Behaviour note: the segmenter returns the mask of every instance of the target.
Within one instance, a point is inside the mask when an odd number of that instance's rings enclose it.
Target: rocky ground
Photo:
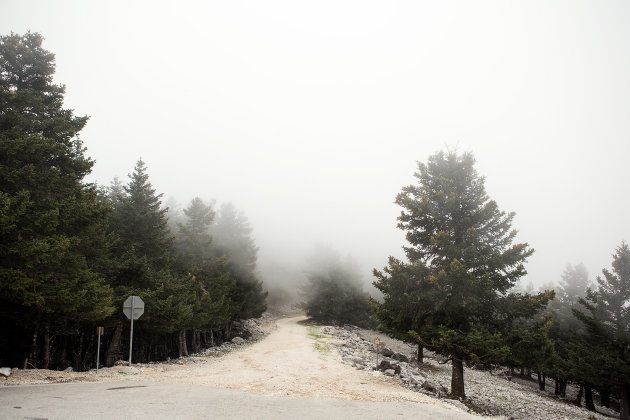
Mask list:
[[[308,326],[295,324],[295,320],[285,318],[288,314],[264,314],[261,319],[244,321],[243,328],[248,331],[248,339],[237,337],[231,341],[188,357],[153,363],[140,363],[129,366],[122,362],[115,366],[87,372],[12,369],[0,371],[0,386],[72,382],[92,382],[126,380],[200,384],[214,387],[240,389],[250,392],[268,395],[375,401],[421,401],[441,406],[453,406],[459,410],[474,414],[519,419],[608,419],[619,414],[598,406],[596,414],[571,404],[576,389],[568,389],[567,400],[562,400],[553,396],[553,380],[547,381],[551,393],[538,391],[537,382],[507,377],[498,373],[465,368],[465,384],[468,399],[465,403],[448,398],[451,370],[449,363],[440,363],[435,355],[425,351],[425,363],[418,365],[414,360],[417,348],[377,332],[354,327]],[[382,371],[373,372],[377,361],[375,338],[380,340],[378,361]],[[260,340],[272,333],[268,339]]]
[[[539,391],[537,381],[517,380],[498,373],[465,368],[464,374],[467,398],[466,405],[460,402],[452,402],[471,412],[517,419],[603,419],[618,418],[618,413],[597,405],[597,414],[570,403],[575,399],[575,389],[568,390],[567,399],[560,399],[545,391]],[[376,364],[376,346],[373,339],[378,338],[380,342],[379,360],[382,372],[377,373],[397,379],[401,386],[440,398],[448,398],[447,394],[451,378],[451,367],[449,362],[441,364],[436,356],[429,352],[425,352],[424,363],[419,365],[414,361],[418,348],[391,338],[378,332],[351,327],[335,327],[327,326],[322,328],[322,332],[339,339],[334,344],[344,363],[361,370],[373,371]],[[548,387],[553,391],[553,380],[548,380]]]

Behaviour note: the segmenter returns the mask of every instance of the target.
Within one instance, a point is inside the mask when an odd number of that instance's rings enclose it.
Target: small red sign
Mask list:
[[[103,335],[104,333],[104,327],[97,327],[97,335]]]

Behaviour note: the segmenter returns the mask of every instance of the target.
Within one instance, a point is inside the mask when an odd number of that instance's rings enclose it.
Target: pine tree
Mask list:
[[[188,276],[190,290],[194,292],[194,314],[190,326],[194,328],[212,329],[214,326],[227,324],[230,320],[231,304],[229,297],[235,290],[235,282],[230,276],[225,258],[220,258],[215,256],[209,228],[214,220],[215,213],[211,205],[206,205],[200,198],[194,198],[189,205],[183,212],[185,216],[185,223],[179,223],[178,245],[180,269]]]
[[[559,285],[558,296],[558,300],[571,306],[577,303],[579,299],[586,296],[586,292],[590,285],[588,278],[588,272],[584,264],[580,263],[581,264],[574,265],[568,264],[562,276],[562,279]]]
[[[105,233],[106,207],[100,204],[95,186],[83,183],[83,178],[90,173],[93,163],[87,156],[78,135],[88,118],[74,116],[72,110],[63,108],[64,86],[54,84],[52,80],[55,68],[54,55],[42,48],[43,38],[38,34],[29,32],[22,36],[15,34],[0,37],[0,224],[0,307],[10,305],[20,313],[18,318],[32,331],[32,343],[24,366],[36,351],[38,331],[53,318],[78,322],[102,318],[111,313],[111,290],[104,282],[101,273],[109,246]]]
[[[511,229],[514,213],[507,214],[499,210],[496,202],[490,200],[485,191],[484,180],[474,169],[474,159],[471,153],[462,154],[440,152],[430,157],[427,164],[419,163],[415,175],[419,184],[405,187],[395,200],[403,209],[398,219],[400,228],[406,231],[406,239],[411,245],[404,247],[410,263],[424,265],[431,271],[428,277],[429,287],[418,300],[429,300],[433,303],[425,316],[426,322],[419,333],[425,334],[430,329],[431,348],[449,357],[452,363],[451,393],[454,397],[465,398],[463,371],[463,363],[470,360],[483,361],[505,358],[506,349],[501,340],[501,333],[507,331],[517,317],[532,316],[551,296],[543,294],[533,298],[508,292],[526,272],[523,263],[534,251],[525,243],[513,244],[517,232]]]
[[[613,255],[612,270],[602,269],[603,277],[597,277],[598,291],[589,290],[586,298],[579,301],[586,307],[587,313],[574,308],[574,313],[584,324],[588,332],[588,339],[580,352],[584,357],[582,361],[593,373],[593,380],[603,386],[618,391],[620,396],[620,419],[627,420],[630,416],[630,249],[626,243],[622,243]]]
[[[211,231],[215,242],[215,248],[218,256],[227,257],[227,265],[230,275],[236,280],[236,288],[232,297],[232,308],[235,318],[245,319],[260,316],[266,309],[266,297],[267,293],[263,291],[262,283],[258,278],[256,272],[257,248],[251,236],[252,230],[246,217],[237,211],[233,205],[228,203],[221,206],[219,210],[217,220]]]
[[[303,291],[305,298],[304,307],[306,315],[317,321],[326,322],[343,325],[348,324],[366,328],[374,328],[374,319],[369,303],[369,297],[362,288],[358,267],[349,257],[343,262],[334,250],[324,247],[319,247],[309,261],[310,267],[306,270],[308,282],[305,286]]]

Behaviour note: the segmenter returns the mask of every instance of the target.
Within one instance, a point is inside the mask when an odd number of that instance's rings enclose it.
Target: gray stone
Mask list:
[[[391,358],[401,362],[407,362],[409,361],[408,357],[403,354],[395,352],[390,356]]]
[[[395,371],[392,369],[386,369],[384,372],[385,375],[388,376],[393,376],[395,375]]]
[[[231,340],[232,342],[233,343],[239,345],[244,343],[246,341],[243,338],[239,337],[235,337]]]
[[[119,373],[129,375],[136,375],[141,373],[140,369],[137,368],[132,366],[123,366],[118,369]]]
[[[426,380],[421,385],[423,389],[432,393],[437,393],[437,387],[434,383],[427,380]]]
[[[62,371],[66,372],[72,372],[74,371],[72,367],[68,367]]]
[[[463,411],[468,412],[469,410],[467,406],[462,402],[457,400],[448,400],[447,402],[451,404],[452,405],[457,407]]]
[[[5,367],[1,368],[0,369],[0,375],[7,377],[11,375],[11,368]]]
[[[391,357],[394,353],[393,351],[386,347],[384,347],[378,352],[382,355],[386,357]]]

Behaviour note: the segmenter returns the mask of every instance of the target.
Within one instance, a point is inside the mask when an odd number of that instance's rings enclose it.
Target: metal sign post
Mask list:
[[[378,358],[379,346],[380,342],[379,338],[375,338],[374,341],[375,346],[376,344],[376,370],[378,370]]]
[[[98,372],[99,365],[100,359],[100,343],[101,335],[102,337],[104,331],[104,327],[97,327],[97,335],[98,339],[97,350],[96,369],[96,372]]]
[[[137,320],[144,312],[144,303],[139,296],[130,296],[125,300],[123,307],[123,311],[126,316],[131,320],[130,337],[129,366],[131,366],[132,362],[133,331],[133,326],[134,320]]]

